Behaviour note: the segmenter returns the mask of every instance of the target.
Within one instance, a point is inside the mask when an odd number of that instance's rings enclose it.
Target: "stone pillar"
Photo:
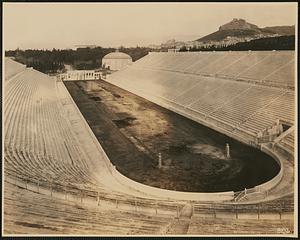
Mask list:
[[[225,152],[226,150],[226,158],[230,158],[230,148],[228,143],[226,143]]]
[[[101,205],[100,204],[100,195],[98,191],[97,193],[97,206]]]
[[[161,168],[162,166],[162,160],[161,153],[159,153],[158,156],[158,168]]]

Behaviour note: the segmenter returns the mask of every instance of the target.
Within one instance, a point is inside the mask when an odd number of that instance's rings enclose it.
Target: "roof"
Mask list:
[[[103,59],[128,59],[132,60],[132,58],[127,54],[120,52],[113,52],[111,53],[110,53],[104,56]]]

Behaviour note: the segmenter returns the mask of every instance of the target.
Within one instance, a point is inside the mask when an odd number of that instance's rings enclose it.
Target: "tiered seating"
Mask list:
[[[229,101],[238,95],[242,92],[248,89],[250,86],[246,84],[237,84],[234,82],[227,82],[221,87],[216,89],[210,93],[206,95],[196,102],[191,105],[191,108],[196,110],[205,114],[209,114],[219,108],[223,106],[223,104]]]
[[[260,109],[267,105],[277,97],[284,91],[280,89],[274,89],[265,87],[253,86],[243,92],[239,95],[228,102],[219,110],[213,113],[212,116],[216,117],[236,125],[242,122],[249,117],[254,113]]]
[[[256,213],[254,214],[261,213],[282,213],[280,214],[289,213],[293,213],[294,207],[294,195],[290,195],[274,200],[260,203],[246,204],[225,204],[227,203],[219,204],[205,204],[207,203],[194,204],[194,215],[201,215],[205,214],[210,215],[215,214],[219,215],[219,213],[233,213],[237,214],[242,213]]]
[[[211,117],[222,123],[224,129],[232,131],[237,127],[243,131],[236,133],[242,137],[251,140],[260,132],[273,124],[278,119],[294,123],[294,92],[284,89],[294,85],[294,52],[288,51],[272,51],[250,52],[228,52],[172,53],[152,53],[140,60],[130,68],[112,76],[112,82],[128,90],[146,97],[151,95],[156,97],[156,102],[160,104],[159,98],[180,109],[192,116],[201,117]],[[202,77],[197,74],[225,77],[234,80],[240,80],[253,81],[262,84],[266,83],[284,88],[273,88],[254,85],[247,83],[243,84],[239,81],[231,81],[213,77]]]
[[[192,64],[183,71],[185,71],[191,73],[198,74],[203,73],[203,69],[210,65],[211,64],[213,64],[217,62],[224,57],[222,54],[208,52],[205,54],[203,54],[203,56],[197,59],[194,64]]]
[[[271,201],[261,203],[260,206],[260,212],[263,213],[267,213],[265,212],[271,213],[275,211],[277,211],[281,213],[292,213],[294,210],[294,196],[292,195],[288,195],[290,196],[283,197],[279,199]]]
[[[295,69],[294,55],[294,51],[265,51],[255,52],[251,51],[247,52],[204,52],[172,53],[152,53],[137,62],[132,66],[141,69],[147,69],[173,71],[201,75],[208,75],[229,78],[235,78],[240,80],[257,82],[261,84],[278,86],[283,87],[294,87],[294,67]]]
[[[201,71],[201,73],[214,75],[219,73],[223,69],[236,63],[236,62],[243,61],[244,58],[246,54],[243,52],[228,52],[227,54],[221,53],[220,54],[222,57],[219,58],[219,60],[212,63],[204,67]]]
[[[274,82],[279,84],[283,86],[294,86],[295,71],[294,67],[295,65],[295,61],[293,58],[292,60],[283,65],[263,79],[263,81],[270,82]]]
[[[172,218],[168,215],[144,214],[140,212],[119,210],[120,209],[109,209],[104,206],[86,206],[79,203],[61,200],[10,186],[5,185],[4,210],[5,208],[4,225],[4,232],[11,234],[66,234],[111,235],[144,234],[159,234],[163,232]]]
[[[215,91],[222,88],[227,82],[228,85],[228,82],[222,81],[218,81],[217,79],[213,78],[204,78],[198,77],[198,83],[192,86],[186,90],[181,92],[175,99],[174,101],[175,101],[184,106],[189,106],[194,103],[201,99],[204,99],[207,95],[211,94]]]
[[[143,96],[144,93],[158,97],[186,108],[186,111],[191,110],[207,116],[211,116],[229,125],[238,126],[242,129],[247,131],[254,136],[260,131],[271,125],[278,119],[289,121],[293,121],[293,92],[286,92],[282,89],[259,86],[246,83],[213,78],[202,77],[170,72],[147,70],[130,69],[126,72],[123,72],[123,76],[119,74],[112,77],[112,82],[117,85],[130,91]]]
[[[292,153],[294,153],[294,147],[295,143],[294,142],[295,140],[294,131],[292,132],[282,139],[279,143],[281,145],[285,148],[289,150]]]
[[[165,200],[144,199],[145,195],[139,195],[133,190],[117,182],[108,173],[104,153],[96,147],[96,144],[89,134],[80,116],[76,111],[76,107],[69,97],[63,84],[52,79],[47,76],[32,69],[26,69],[19,72],[5,82],[4,93],[4,164],[5,174],[17,176],[21,179],[28,179],[31,183],[54,182],[63,186],[73,186],[75,190],[90,191],[90,197],[95,198],[98,192],[105,201],[118,201],[123,204],[132,205],[138,201],[139,206],[147,207],[157,205],[166,212],[176,212],[177,208],[182,208],[180,204]],[[74,204],[11,186],[6,183],[5,187],[5,232],[10,233],[36,233],[121,234],[155,234],[164,231],[171,217],[156,216],[139,212],[139,215],[125,210],[120,211],[104,209],[97,210],[79,207]],[[251,84],[176,72],[146,69],[133,67],[115,74],[121,78],[120,85],[130,90],[143,92],[145,89],[165,100],[199,111],[208,115],[216,113],[241,94],[253,91],[249,96],[256,93],[264,100],[262,96],[258,94],[259,88]],[[246,109],[255,113],[257,107],[267,107],[263,104],[257,105],[251,99],[249,107],[245,103],[246,99],[240,98],[238,102]],[[224,57],[207,55],[207,64],[219,61]],[[293,97],[293,92],[286,92],[279,96],[288,102]],[[272,93],[271,88],[267,90],[270,100],[275,95],[280,94],[276,88]],[[180,61],[169,58],[169,66],[180,65]],[[164,59],[163,55],[156,59],[158,66]],[[182,55],[186,63],[191,59]],[[127,76],[122,83],[123,75],[127,71]],[[273,111],[278,112],[276,104]],[[271,100],[270,106],[276,102]],[[268,108],[271,115],[272,108]],[[63,190],[59,186],[56,190]],[[293,115],[288,115],[289,120]]]
[[[17,62],[14,61],[9,58],[5,58],[5,65],[8,66],[5,70],[5,80],[7,80],[17,74],[25,70],[26,68],[26,66]]]
[[[92,182],[87,165],[78,147],[66,120],[62,116],[57,105],[57,101],[55,89],[55,81],[52,81],[48,76],[31,69],[26,69],[22,74],[10,80],[5,87],[5,106],[4,110],[5,142],[5,170],[12,171],[19,175],[31,178],[44,178],[59,179],[64,182],[67,177],[69,181],[86,183]]]
[[[260,62],[264,59],[270,56],[272,54],[269,52],[248,52],[243,54],[244,56],[242,57],[237,61],[231,64],[229,64],[219,71],[216,73],[221,76],[226,76],[232,78],[236,77],[237,76],[251,67],[256,65],[260,65]]]
[[[240,126],[241,129],[247,130],[255,134],[269,126],[270,126],[278,119],[284,120],[293,123],[294,121],[294,93],[289,91],[280,95],[266,107],[259,111],[254,115],[248,119],[243,123]]]
[[[35,189],[42,188],[58,194],[63,194],[67,193],[75,197],[82,196],[92,198],[95,203],[98,195],[105,202],[114,202],[118,201],[124,205],[141,207],[152,209],[149,217],[141,216],[147,220],[156,209],[172,216],[179,205],[170,201],[159,201],[151,199],[145,199],[143,194],[127,187],[118,182],[109,172],[104,152],[91,136],[82,118],[62,82],[57,82],[46,75],[31,69],[26,69],[6,82],[4,92],[4,136],[5,140],[4,147],[4,166],[6,178],[11,179],[18,186],[28,185]],[[50,217],[45,221],[55,229],[55,223],[49,220],[57,217],[54,211],[47,214],[47,209],[30,209],[23,205],[20,211],[5,214],[13,219],[24,216],[20,221],[24,222],[24,226],[31,226],[31,219],[39,221],[46,216]],[[46,206],[52,209],[54,203],[40,195],[32,196],[26,200],[30,203],[34,202],[36,207],[45,202]],[[147,230],[140,231],[155,233],[155,228],[145,225]],[[102,228],[102,233],[116,233],[113,229]],[[19,224],[12,221],[8,224],[13,229],[22,229],[15,227]],[[76,222],[76,218],[69,220],[68,233],[72,228],[72,222]],[[44,214],[37,220],[31,217],[42,213]],[[150,222],[157,228],[162,224],[159,222]],[[51,228],[41,228],[38,232],[43,233]],[[113,213],[110,219],[118,219],[117,215]],[[77,232],[84,233],[84,228],[80,227]],[[11,201],[19,201],[16,195]],[[22,215],[22,211],[26,211],[27,216]],[[26,233],[30,232],[30,229],[23,229]],[[132,216],[128,213],[124,213],[128,217]],[[4,191],[10,191],[12,186]],[[122,233],[128,233],[123,228]],[[74,215],[79,212],[74,211]]]
[[[293,220],[259,220],[255,219],[251,220],[233,219],[223,219],[205,218],[197,217],[193,216],[190,224],[188,234],[191,235],[214,235],[218,234],[231,235],[235,234],[252,235],[257,234],[261,235],[274,234],[284,234],[284,235],[293,233]]]
[[[267,78],[280,68],[280,71],[289,70],[287,69],[281,68],[294,59],[294,55],[293,52],[275,52],[274,54],[270,54],[269,56],[265,58],[257,64],[252,66],[247,70],[243,72],[242,72],[237,76],[244,78],[255,79],[267,81]],[[290,81],[294,81],[293,77],[292,79],[287,80]],[[282,79],[281,81],[286,81],[286,79]],[[269,80],[273,80],[272,78]]]
[[[188,234],[214,234],[212,233],[227,234],[284,234],[293,233],[294,227],[293,228],[294,197],[293,195],[289,195],[276,200],[264,202],[256,204],[217,204],[210,206],[207,204],[194,204],[194,214],[192,217],[189,229]],[[209,228],[209,223],[216,227]]]

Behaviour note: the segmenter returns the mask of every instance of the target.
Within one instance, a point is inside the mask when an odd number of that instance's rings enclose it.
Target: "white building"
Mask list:
[[[67,81],[85,80],[96,80],[101,79],[101,72],[93,70],[75,70],[71,71],[67,71],[66,73],[61,74],[58,76],[60,80]]]
[[[120,70],[126,68],[127,66],[132,64],[132,58],[127,54],[120,52],[117,50],[116,52],[110,53],[104,56],[102,60],[102,67],[107,68],[108,68],[111,70]]]

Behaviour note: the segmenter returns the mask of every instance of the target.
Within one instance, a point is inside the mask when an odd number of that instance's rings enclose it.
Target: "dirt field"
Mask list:
[[[108,83],[104,81],[94,82],[94,91],[88,91],[87,82],[78,81],[76,82],[65,82],[65,84],[82,113],[112,162],[121,173],[132,179],[145,184],[166,189],[195,192],[236,191],[255,186],[272,178],[279,170],[277,163],[269,156],[255,149],[251,148],[188,119]],[[231,156],[228,160],[225,156],[225,146],[227,142],[230,146]],[[158,156],[161,152],[162,168],[158,167]]]

